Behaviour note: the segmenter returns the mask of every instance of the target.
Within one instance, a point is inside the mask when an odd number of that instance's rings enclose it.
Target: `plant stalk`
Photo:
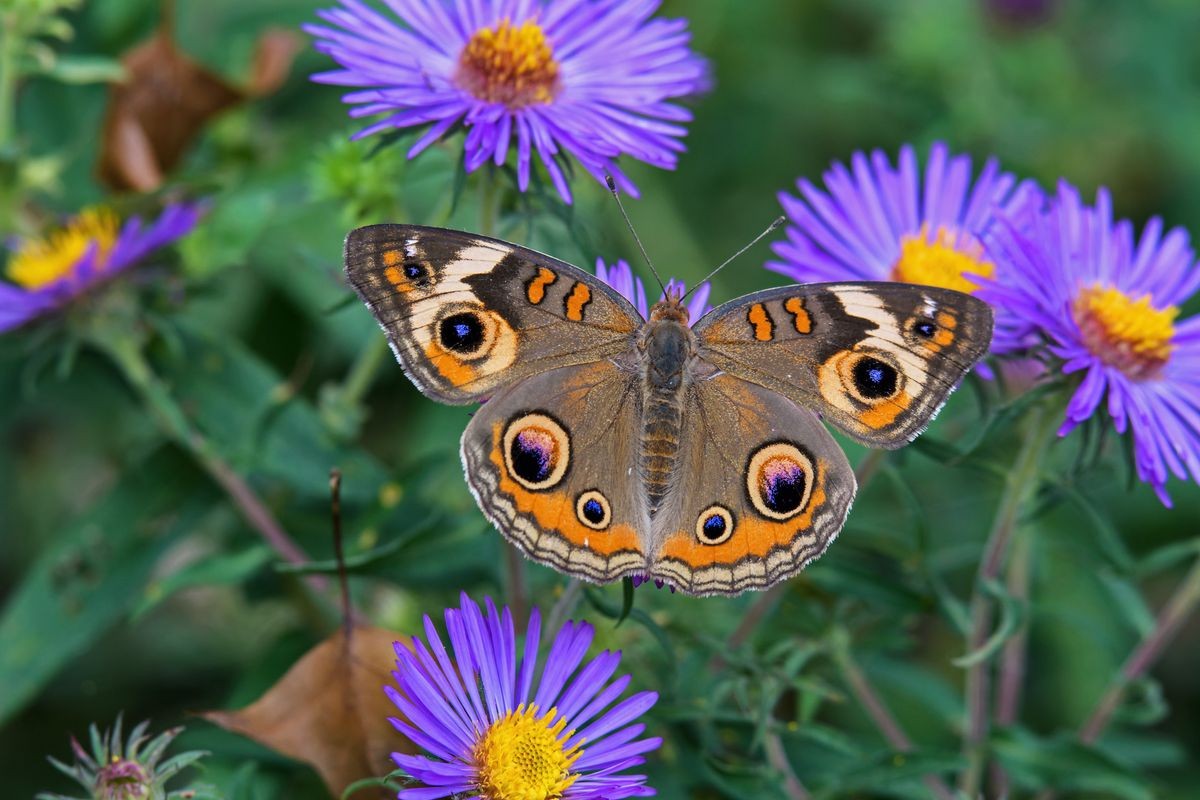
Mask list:
[[[1025,435],[1012,469],[1008,474],[979,567],[970,605],[970,626],[966,652],[975,652],[984,646],[988,639],[992,624],[993,604],[984,587],[996,579],[1004,562],[1019,516],[1027,498],[1036,486],[1041,459],[1050,442],[1054,440],[1058,417],[1045,403],[1034,408],[1026,422]],[[985,746],[990,726],[989,713],[991,688],[990,659],[977,659],[968,668],[965,684],[966,716],[963,747],[968,766],[960,776],[959,789],[967,797],[978,797],[986,759]]]

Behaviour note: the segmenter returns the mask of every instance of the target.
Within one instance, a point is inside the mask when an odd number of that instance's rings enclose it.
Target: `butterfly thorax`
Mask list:
[[[650,505],[650,516],[656,514],[669,491],[676,464],[682,422],[683,400],[689,378],[689,366],[696,348],[695,338],[687,324],[687,310],[677,302],[667,300],[656,305],[643,329],[641,347],[643,358],[641,423],[642,427],[639,458],[639,468]]]

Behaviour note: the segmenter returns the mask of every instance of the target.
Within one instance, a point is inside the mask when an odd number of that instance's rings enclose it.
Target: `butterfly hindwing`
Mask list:
[[[736,594],[749,589],[764,589],[795,574],[825,551],[842,527],[856,491],[856,479],[843,452],[813,413],[776,393],[725,373],[694,382],[686,397],[675,470],[683,476],[652,523],[654,550],[649,573],[690,594]]]
[[[557,367],[600,360],[627,351],[642,319],[627,300],[594,276],[568,264],[523,247],[473,234],[423,226],[384,224],[358,228],[347,236],[344,263],[349,281],[384,330],[397,357],[415,384],[431,398],[452,404],[481,400],[525,377]]]
[[[637,378],[610,361],[585,365],[559,368],[524,380],[489,400],[476,412],[462,437],[461,452],[467,480],[481,509],[510,542],[532,559],[594,582],[609,582],[627,574],[646,573],[644,537],[650,526],[634,460],[637,437]]]
[[[993,320],[991,307],[976,298],[953,290],[896,283],[835,283],[780,287],[750,294],[713,310],[695,325],[700,357],[724,371],[781,394],[816,411],[854,439],[868,446],[894,448],[905,444],[922,431],[973,364],[988,350]]]

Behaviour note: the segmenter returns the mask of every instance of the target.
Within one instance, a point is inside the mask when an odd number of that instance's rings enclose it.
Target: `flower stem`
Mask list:
[[[1001,653],[999,670],[1000,674],[997,690],[995,720],[998,726],[1012,726],[1018,719],[1025,676],[1028,644],[1028,622],[1025,622],[1004,645]],[[1007,589],[1010,596],[1023,604],[1029,596],[1031,569],[1032,532],[1023,526],[1016,532],[1007,572]],[[995,763],[992,769],[992,796],[1001,797],[1008,796],[1010,788],[1007,773]]]
[[[170,439],[188,451],[208,474],[229,496],[250,526],[256,530],[269,545],[287,561],[294,564],[307,563],[310,559],[285,531],[272,513],[244,479],[223,460],[203,435],[194,428],[167,388],[150,367],[137,343],[128,337],[115,340],[95,340],[96,344],[110,357],[150,411],[161,429]],[[328,583],[324,576],[308,574],[304,579],[314,591],[322,592]]]
[[[764,746],[766,752],[768,763],[782,774],[784,782],[783,789],[785,795],[791,800],[809,800],[811,796],[794,771],[789,762],[781,739],[778,733],[774,731],[768,731],[765,737]]]
[[[861,668],[854,659],[849,646],[849,635],[843,630],[837,630],[831,638],[831,654],[834,661],[853,694],[890,746],[900,753],[910,753],[914,748],[911,740],[878,694]],[[954,793],[940,777],[930,774],[922,779],[932,795],[942,800],[954,800]]]
[[[1121,700],[1128,685],[1146,673],[1169,643],[1180,626],[1200,601],[1200,559],[1198,559],[1162,610],[1154,627],[1127,659],[1119,673],[1099,701],[1078,734],[1080,741],[1089,744],[1094,743],[1107,727]]]
[[[1055,437],[1054,432],[1058,422],[1057,415],[1045,402],[1033,409],[1026,421],[1025,436],[1012,469],[1008,475],[978,570],[970,606],[970,624],[967,652],[974,653],[986,644],[991,629],[993,605],[984,587],[996,579],[1004,562],[1018,518],[1027,498],[1036,486],[1042,455]],[[986,759],[985,744],[989,732],[990,658],[975,659],[968,668],[965,684],[966,718],[963,743],[967,766],[960,777],[959,788],[966,797],[978,796]]]

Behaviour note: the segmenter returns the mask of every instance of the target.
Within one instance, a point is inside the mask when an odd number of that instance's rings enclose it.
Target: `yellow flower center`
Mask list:
[[[893,268],[892,277],[895,281],[948,288],[971,294],[980,287],[975,281],[964,276],[964,272],[991,278],[995,271],[994,265],[986,259],[982,245],[969,233],[950,230],[943,227],[938,229],[936,236],[931,239],[926,228],[917,234],[903,237],[901,243],[901,254]]]
[[[535,21],[529,20],[517,27],[505,19],[494,28],[482,28],[474,34],[461,53],[456,78],[459,85],[481,100],[502,103],[512,110],[536,104],[546,104],[553,100],[559,89],[559,67],[543,31]]]
[[[1085,345],[1106,363],[1116,367],[1133,379],[1153,377],[1169,359],[1172,349],[1171,340],[1174,334],[1173,322],[1180,310],[1175,306],[1158,309],[1152,306],[1149,293],[1135,299],[1115,288],[1103,288],[1096,285],[1082,289],[1076,298],[1073,307],[1074,317],[1081,331]]]
[[[574,732],[563,733],[566,723],[565,718],[554,722],[557,710],[553,708],[539,718],[536,705],[522,706],[494,723],[475,747],[474,756],[478,778],[478,792],[486,800],[557,800],[579,777],[569,769],[584,751],[577,745],[568,751],[565,745]]]
[[[103,263],[116,240],[119,229],[119,218],[111,211],[103,207],[83,211],[63,227],[41,238],[26,241],[9,260],[6,273],[14,282],[28,289],[37,289],[71,274],[90,247],[95,246],[97,263]]]

